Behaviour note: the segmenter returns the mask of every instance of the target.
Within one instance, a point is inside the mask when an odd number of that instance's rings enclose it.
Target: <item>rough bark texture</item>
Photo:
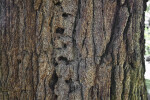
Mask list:
[[[0,14],[1,42],[0,76],[0,100],[146,100],[147,98],[144,76],[145,69],[144,58],[144,11],[146,7],[146,0],[0,0],[1,7]]]

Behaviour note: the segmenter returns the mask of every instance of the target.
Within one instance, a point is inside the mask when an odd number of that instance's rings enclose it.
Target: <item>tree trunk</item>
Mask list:
[[[147,94],[144,76],[145,69],[144,56],[145,51],[144,50],[144,11],[146,7],[146,0],[0,0],[1,5],[0,18],[0,25],[1,48],[0,52],[1,57],[0,62],[0,100],[147,100]]]

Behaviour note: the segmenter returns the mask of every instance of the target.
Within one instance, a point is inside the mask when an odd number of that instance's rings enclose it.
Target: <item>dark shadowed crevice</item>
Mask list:
[[[99,89],[100,91],[99,86],[100,85],[96,84],[90,88],[89,91],[89,100],[102,100],[104,99],[100,99],[100,93]]]
[[[55,68],[58,64],[56,60],[54,59],[53,60],[53,64]]]
[[[21,62],[21,60],[19,59],[17,59],[17,63],[20,64]]]
[[[128,75],[127,77],[128,70],[126,62],[125,62],[123,66],[124,70],[124,74],[123,85],[123,90],[121,96],[122,100],[124,100],[125,99],[124,94],[125,96],[126,86],[127,79]]]
[[[65,13],[64,13],[63,12],[62,17],[66,18],[71,14]]]
[[[19,100],[17,96],[16,97],[15,95],[14,100]]]
[[[81,5],[81,0],[78,0],[78,6],[76,14],[75,19],[73,26],[72,37],[73,49],[73,53],[75,58],[78,59],[79,59],[78,56],[79,55],[78,52],[79,50],[77,46],[76,37],[77,34],[76,33],[77,29],[76,31],[77,27],[80,17],[80,15],[81,11],[80,13]],[[78,61],[79,60],[77,60],[77,61]]]
[[[49,86],[54,93],[55,86],[58,80],[58,77],[55,70],[54,71],[52,77],[49,83]]]
[[[115,91],[116,93],[116,83],[114,77],[115,79],[115,68],[112,68],[111,73],[111,83],[110,94],[110,98],[111,96],[110,100],[115,100],[116,98]]]
[[[46,82],[45,84],[46,80],[46,77],[44,80],[44,100],[46,100]]]
[[[63,48],[67,48],[67,44],[65,44],[64,43]]]
[[[54,89],[55,91],[55,86],[58,80],[58,77],[56,73],[56,70],[54,70],[53,74],[50,81],[49,82],[49,86],[51,90],[53,95],[52,96],[52,100],[57,100],[57,97],[59,97],[55,94]]]
[[[58,2],[54,4],[57,6],[60,6],[61,4],[61,2],[59,0]]]
[[[130,29],[131,20],[132,16],[132,13],[130,11],[131,9],[128,1],[125,1],[124,5],[127,5],[129,15],[126,25],[124,29],[123,36],[123,38],[126,44],[126,50],[128,53],[128,46],[127,43],[128,45],[130,41],[129,41],[127,37],[128,37],[128,34],[127,34]]]
[[[73,82],[71,78],[69,80],[65,80],[66,84],[67,83],[69,87],[69,93],[73,93],[71,92],[75,91],[75,85],[74,87]]]
[[[92,35],[93,43],[94,55],[94,62],[96,65],[96,57],[95,59],[96,55],[96,46],[94,34],[94,30],[95,18],[95,4],[94,0],[92,0],[93,5],[93,9],[92,22]]]
[[[110,49],[114,49],[110,46],[112,46],[115,36],[115,28],[118,24],[118,18],[120,7],[120,1],[118,0],[117,1],[116,11],[114,16],[113,23],[114,23],[111,30],[111,35],[109,43],[106,45],[106,47],[104,55],[101,56],[104,57],[105,57],[105,54],[108,54]],[[112,63],[111,78],[110,94],[110,100],[115,100],[116,98],[116,88],[115,73],[115,68],[113,64],[114,60],[114,56],[112,53],[111,55],[113,59]]]
[[[56,29],[56,33],[61,34],[65,33],[64,32],[64,29],[59,27]]]
[[[97,97],[95,93],[94,95],[94,90],[93,92],[94,86],[92,86],[89,90],[89,95],[88,99],[90,100],[94,100],[94,96],[96,98]]]
[[[54,66],[57,66],[59,64],[56,62],[55,61]]]
[[[49,26],[50,26],[50,32],[52,32],[52,27],[53,25],[54,13],[51,18]]]
[[[69,64],[69,60],[65,57],[61,56],[57,59],[63,61],[66,63],[67,66]]]
[[[58,96],[56,95],[54,95],[52,99],[53,100],[57,100]]]

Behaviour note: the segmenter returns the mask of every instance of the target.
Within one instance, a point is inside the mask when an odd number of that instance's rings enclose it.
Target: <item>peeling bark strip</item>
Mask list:
[[[146,7],[146,0],[71,0],[1,0],[0,3],[1,8],[0,9],[0,45],[1,43],[0,52],[0,100],[147,100],[147,96],[144,75],[145,70],[144,57],[144,11]]]

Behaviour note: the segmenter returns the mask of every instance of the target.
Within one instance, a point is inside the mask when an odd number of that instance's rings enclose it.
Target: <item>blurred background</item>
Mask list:
[[[147,2],[147,9],[145,13],[145,35],[144,33],[145,39],[145,65],[146,69],[145,76],[147,88],[149,99],[147,100],[150,100],[150,0]]]

